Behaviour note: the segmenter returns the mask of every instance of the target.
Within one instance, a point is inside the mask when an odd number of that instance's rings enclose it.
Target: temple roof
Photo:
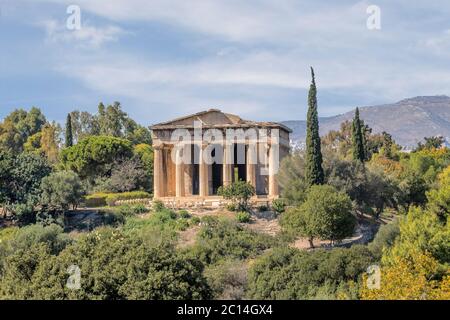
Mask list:
[[[245,120],[236,115],[225,113],[217,109],[210,109],[208,110],[185,116],[169,121],[156,124],[150,127],[151,130],[166,130],[182,128],[194,128],[194,122],[196,121],[201,122],[204,128],[248,128],[252,127],[269,128],[279,128],[291,133],[293,131],[284,125],[276,122],[258,122]]]

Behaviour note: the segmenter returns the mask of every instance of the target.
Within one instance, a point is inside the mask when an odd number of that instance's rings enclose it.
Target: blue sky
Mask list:
[[[421,95],[450,94],[450,1],[369,1],[239,0],[191,0],[80,0],[76,1],[54,0],[2,0],[0,4],[0,37],[2,45],[0,52],[0,119],[17,107],[39,106],[50,119],[63,122],[68,111],[76,109],[94,111],[99,101],[110,103],[120,101],[127,112],[140,123],[146,125],[211,108],[217,108],[254,120],[285,120],[305,118],[307,93],[310,79],[309,66],[314,66],[318,85],[319,115],[326,116],[341,113],[358,106],[395,102],[404,98]],[[81,10],[81,30],[66,29],[67,6],[77,3]],[[366,25],[368,5],[377,5],[381,10],[381,30],[369,30]]]

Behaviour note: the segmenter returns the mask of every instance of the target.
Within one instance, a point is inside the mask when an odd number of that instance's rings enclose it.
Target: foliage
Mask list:
[[[128,159],[116,159],[112,165],[111,163],[111,171],[109,176],[104,177],[100,177],[95,180],[95,190],[105,192],[127,192],[144,188],[144,187],[148,187],[147,174],[139,158],[135,157]]]
[[[98,176],[110,175],[111,171],[111,165],[118,159],[132,158],[132,145],[128,140],[107,136],[91,136],[82,140],[72,147],[64,149],[61,153],[61,164],[65,169],[74,171],[84,179],[88,178],[92,180]]]
[[[305,178],[308,185],[322,184],[324,181],[324,174],[322,166],[322,162],[321,143],[319,133],[319,129],[317,105],[316,88],[314,72],[313,68],[311,66],[311,72],[312,80],[309,91],[308,100],[307,126],[306,145],[306,155]]]
[[[223,186],[219,187],[217,194],[224,197],[226,199],[230,200],[235,206],[239,210],[248,210],[248,202],[251,197],[255,194],[255,190],[253,186],[248,182],[239,180],[234,182],[227,186]]]
[[[439,265],[435,259],[429,254],[416,251],[409,259],[396,256],[392,262],[392,264],[381,269],[380,288],[374,288],[370,289],[366,286],[362,286],[361,291],[361,298],[368,300],[428,300],[432,299],[445,300],[450,300],[450,268],[448,268],[446,274],[439,279],[433,279],[434,275],[438,272]],[[366,276],[363,281],[368,281]]]
[[[280,223],[285,229],[290,230],[300,235],[307,237],[312,248],[314,238],[327,239],[333,241],[340,240],[348,236],[352,235],[355,225],[355,219],[351,212],[352,206],[351,201],[345,193],[337,192],[335,188],[327,185],[322,186],[312,186],[308,192],[306,201],[300,206],[290,209],[283,214]]]
[[[46,159],[34,154],[26,153],[15,155],[8,152],[0,152],[0,204],[10,211],[23,223],[33,222],[34,216],[33,214],[34,208],[37,204],[41,193],[41,180],[51,172],[51,168]]]
[[[286,205],[284,200],[282,199],[274,199],[271,204],[272,208],[276,213],[280,214],[284,212],[285,210]]]
[[[68,245],[72,242],[72,241],[68,235],[63,233],[63,228],[57,225],[53,224],[46,226],[39,224],[36,224],[12,230],[12,234],[6,236],[2,235],[1,241],[3,245],[3,249],[8,255],[16,251],[28,249],[30,247],[34,244],[43,243],[47,246],[48,252],[52,254],[57,254],[63,250]]]
[[[436,215],[421,208],[411,207],[406,217],[399,221],[400,234],[396,240],[395,244],[383,257],[383,262],[388,265],[392,263],[397,257],[408,259],[417,251],[430,253],[439,263],[444,264],[450,263],[450,248],[447,241],[450,237],[450,223],[442,223]]]
[[[52,173],[48,176],[42,179],[41,187],[42,193],[40,199],[40,204],[50,210],[67,210],[71,207],[75,210],[80,203],[84,193],[82,184],[77,174],[72,171],[61,171]]]
[[[251,214],[249,212],[245,211],[241,211],[236,213],[236,218],[238,222],[243,223],[249,223],[251,219]]]
[[[197,236],[197,241],[191,253],[206,264],[215,263],[220,260],[229,258],[234,259],[245,259],[250,257],[254,257],[262,252],[273,244],[273,239],[269,236],[248,230],[241,226],[236,222],[230,220],[220,219],[210,217],[203,220],[203,226]]]
[[[384,250],[388,249],[393,246],[396,239],[400,233],[399,223],[398,218],[392,222],[381,226],[376,234],[374,239],[368,246],[374,256],[379,260],[381,259]]]
[[[149,192],[152,192],[153,188],[153,162],[154,156],[153,149],[150,145],[141,143],[135,146],[134,149],[134,153],[140,160],[142,164],[145,171],[144,178],[146,184],[143,185],[144,189]]]
[[[352,124],[352,143],[353,159],[355,160],[359,160],[360,162],[364,162],[366,158],[365,151],[366,148],[364,144],[364,138],[363,134],[362,125],[359,115],[359,108],[356,108],[355,115]]]
[[[133,192],[113,193],[107,193],[101,192],[88,195],[85,198],[85,202],[86,206],[91,207],[99,207],[107,205],[112,206],[118,201],[123,200],[146,199],[150,199],[151,195],[149,193],[142,191],[131,191]]]
[[[362,272],[373,262],[373,258],[369,250],[363,246],[354,246],[348,249],[318,250],[307,252],[285,247],[277,248],[257,259],[252,265],[249,271],[248,292],[248,297],[252,299],[336,299],[339,293],[349,299],[357,299],[358,281]]]
[[[111,105],[106,106],[100,102],[96,114],[91,114],[85,111],[81,112],[77,110],[71,113],[73,131],[74,133],[74,140],[80,141],[90,136],[103,135],[126,139],[135,145],[143,143],[151,145],[152,141],[150,131],[146,128],[138,124],[127,115],[123,110],[119,102],[115,102]]]
[[[440,136],[437,136],[433,137],[424,137],[424,143],[420,141],[415,151],[420,151],[426,149],[430,150],[433,149],[437,149],[441,147],[445,141],[444,137]]]
[[[70,112],[67,116],[66,122],[65,135],[65,145],[66,147],[70,147],[73,146],[73,137],[72,120]]]
[[[247,265],[245,261],[235,260],[224,260],[206,267],[204,273],[208,283],[212,290],[214,299],[225,300],[241,300],[245,298],[245,293],[247,286]]]
[[[0,150],[13,152],[17,154],[23,151],[23,146],[28,138],[38,133],[47,122],[46,118],[38,108],[33,107],[28,112],[22,109],[15,110],[8,115],[0,125]]]
[[[154,246],[148,245],[141,237],[129,237],[118,231],[106,228],[97,230],[82,237],[72,245],[68,246],[56,256],[50,254],[45,244],[34,244],[28,249],[18,250],[6,258],[5,262],[6,266],[4,275],[1,280],[0,291],[0,297],[10,299],[146,299],[204,299],[210,297],[210,290],[202,273],[203,267],[201,263],[181,254],[169,245]],[[75,265],[80,268],[82,276],[81,286],[80,290],[72,290],[66,287],[67,271],[70,265]]]
[[[166,208],[165,207],[163,202],[159,200],[153,200],[152,206],[153,210],[159,212],[157,211],[161,211]]]

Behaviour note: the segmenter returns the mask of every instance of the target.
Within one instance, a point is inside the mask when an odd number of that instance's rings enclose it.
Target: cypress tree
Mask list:
[[[310,185],[314,185],[323,184],[324,180],[324,172],[322,166],[321,141],[320,139],[318,118],[316,90],[315,77],[313,68],[311,66],[311,72],[312,80],[309,91],[308,100],[307,126],[306,145],[306,166],[305,170],[306,182]]]
[[[363,131],[359,114],[359,110],[360,109],[356,108],[355,114],[352,125],[352,140],[353,158],[354,160],[358,160],[362,162],[364,162],[365,158],[365,149],[364,142]]]
[[[66,124],[65,139],[65,146],[67,147],[71,147],[73,144],[73,135],[72,126],[71,115],[70,112],[67,116]]]

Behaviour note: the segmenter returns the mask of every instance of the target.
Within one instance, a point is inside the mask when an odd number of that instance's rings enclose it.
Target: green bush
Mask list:
[[[324,240],[339,241],[352,234],[356,223],[356,218],[351,214],[352,205],[351,201],[345,193],[339,192],[332,186],[324,185],[317,185],[311,187],[308,192],[307,198],[303,204],[298,207],[293,208],[283,213],[280,223],[285,230],[290,230],[302,236],[307,237],[311,247],[313,247],[313,239],[318,238]]]
[[[49,299],[53,300],[64,299],[87,300],[154,300],[207,299],[211,297],[211,291],[202,273],[203,265],[197,260],[187,257],[169,245],[151,246],[141,237],[127,235],[119,230],[108,228],[102,228],[81,237],[57,255],[50,255],[47,248],[43,243],[15,251],[5,259],[5,272],[0,279],[0,299]],[[82,272],[81,288],[77,290],[70,289],[65,285],[68,277],[67,270],[69,266],[76,264]]]
[[[105,206],[107,205],[106,200],[109,194],[108,193],[104,193],[98,192],[100,193],[96,193],[85,196],[85,200],[84,202],[86,207],[100,207]]]
[[[253,299],[335,299],[343,297],[350,299],[358,299],[358,285],[361,281],[361,276],[375,260],[367,246],[355,245],[348,249],[340,248],[329,250],[317,250],[308,252],[286,247],[277,248],[256,260],[249,271],[248,283],[249,287],[248,298]]]
[[[220,219],[213,217],[204,217],[202,220],[203,226],[197,236],[197,240],[195,245],[192,249],[192,253],[200,260],[207,264],[215,263],[220,260],[229,258],[232,259],[244,259],[257,256],[267,249],[274,243],[274,239],[270,236],[265,234],[255,232],[241,226],[235,221],[227,219]]]
[[[145,199],[149,199],[152,197],[149,193],[142,191],[131,191],[133,192],[113,193],[105,193],[101,192],[92,194],[85,197],[85,205],[88,207],[100,207],[108,205],[113,206],[115,205],[116,201],[123,200]]]
[[[226,209],[233,212],[238,210],[237,209],[237,208],[235,204],[234,203],[230,203],[226,205]]]
[[[129,192],[117,193],[112,193],[107,196],[106,199],[106,203],[110,206],[114,206],[116,202],[116,201],[125,200],[143,199],[147,199],[152,198],[150,194],[144,191],[133,191]]]
[[[116,213],[125,216],[123,217],[128,217],[149,212],[149,210],[142,204],[131,205],[129,204],[125,204],[120,206],[109,208],[107,209]]]
[[[272,207],[275,212],[279,214],[283,213],[285,210],[286,205],[284,200],[282,199],[274,199],[272,202]]]
[[[153,200],[153,202],[152,207],[153,211],[157,212],[162,211],[165,209],[165,206],[163,202],[159,200]]]
[[[207,280],[207,281],[213,292],[213,298],[221,300],[243,300],[245,297],[245,293],[247,286],[247,265],[246,261],[234,260],[224,260],[205,268],[204,274]]]
[[[200,224],[201,220],[199,217],[195,216],[191,218],[191,222],[193,225],[197,225]]]
[[[191,216],[187,210],[180,210],[178,213],[179,217],[181,218],[185,218],[187,219],[191,217]]]
[[[236,214],[236,218],[238,222],[242,223],[246,223],[250,222],[251,218],[251,214],[245,211],[241,211]]]
[[[374,239],[368,246],[372,253],[380,260],[383,252],[383,249],[387,249],[391,247],[394,243],[395,239],[397,238],[400,233],[399,221],[396,219],[391,223],[381,226],[376,234]]]
[[[238,210],[248,210],[248,202],[255,193],[255,189],[250,183],[245,181],[240,180],[234,182],[227,186],[223,186],[219,187],[217,194],[224,197],[224,199],[230,200],[235,206]]]

